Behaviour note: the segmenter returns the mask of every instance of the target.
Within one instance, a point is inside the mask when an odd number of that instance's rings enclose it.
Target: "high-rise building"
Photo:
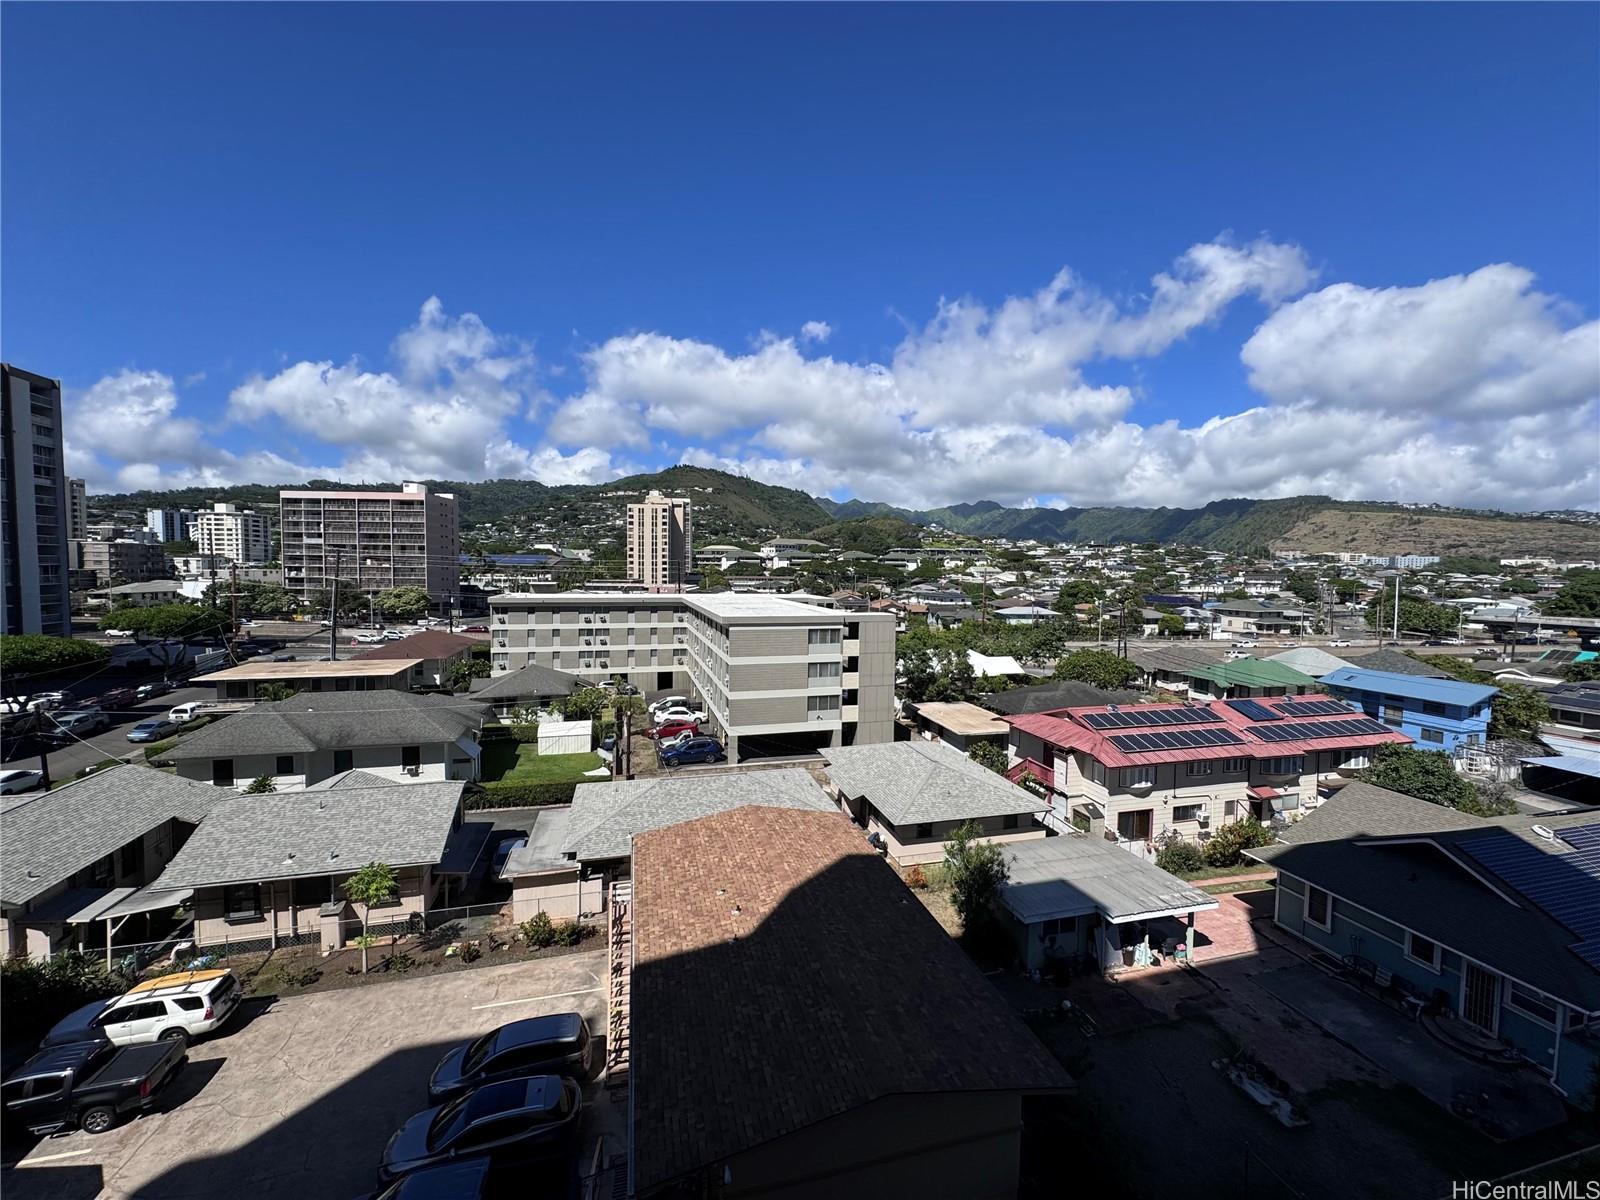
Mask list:
[[[188,540],[190,536],[190,527],[197,515],[193,511],[173,509],[148,509],[146,529],[157,536],[159,541],[166,542]]]
[[[0,633],[71,634],[67,546],[68,518],[66,479],[63,468],[60,382],[0,363],[0,438],[3,442],[3,477],[0,481],[0,528],[3,532],[3,606],[0,610]]]
[[[161,544],[124,539],[115,540],[72,542],[75,552],[72,567],[93,573],[98,586],[103,587],[121,583],[136,583],[170,578],[172,573],[170,562]]]
[[[642,503],[628,504],[626,518],[627,576],[653,588],[683,586],[690,566],[692,549],[691,500],[680,497],[669,498],[652,489]]]
[[[454,604],[459,594],[460,543],[457,502],[453,494],[431,492],[425,484],[406,482],[400,491],[284,491],[280,493],[280,538],[285,589],[306,599],[328,589],[336,577],[342,588],[354,587],[363,594],[403,586],[423,587],[436,604]]]
[[[219,555],[233,563],[256,563],[269,561],[271,557],[271,533],[266,516],[225,503],[215,503],[210,511],[196,514],[191,526],[197,553]]]
[[[67,500],[68,540],[81,540],[85,538],[88,520],[85,480],[77,478],[67,478]]]

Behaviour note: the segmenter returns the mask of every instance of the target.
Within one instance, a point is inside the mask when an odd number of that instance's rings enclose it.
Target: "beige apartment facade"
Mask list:
[[[459,594],[460,535],[456,496],[431,491],[425,484],[406,482],[400,491],[280,491],[280,536],[285,589],[305,599],[330,589],[336,577],[341,588],[354,587],[364,594],[404,586],[422,587],[436,604],[447,605]]]
[[[491,666],[496,677],[533,663],[595,681],[610,679],[627,682],[646,692],[670,689],[692,691],[707,711],[709,723],[735,759],[743,739],[776,738],[789,745],[811,747],[893,740],[893,618],[883,614],[847,613],[773,597],[730,594],[509,593],[491,597]]]
[[[269,522],[265,516],[227,503],[215,503],[210,511],[199,512],[192,523],[193,535],[198,553],[218,556],[232,563],[258,563],[270,561],[272,557],[272,543]]]
[[[685,582],[692,559],[692,506],[689,498],[668,497],[652,489],[642,503],[628,504],[626,514],[626,560],[628,577],[651,587],[681,587]]]

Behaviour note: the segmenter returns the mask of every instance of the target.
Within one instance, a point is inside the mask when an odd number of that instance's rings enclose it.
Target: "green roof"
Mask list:
[[[1233,686],[1254,687],[1314,687],[1317,683],[1312,677],[1278,662],[1251,658],[1244,658],[1208,666],[1196,665],[1185,669],[1191,677],[1204,679],[1223,687]]]

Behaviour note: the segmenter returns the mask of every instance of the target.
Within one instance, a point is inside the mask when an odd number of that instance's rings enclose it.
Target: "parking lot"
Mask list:
[[[477,969],[452,975],[246,1003],[223,1033],[192,1045],[187,1067],[152,1112],[98,1137],[79,1132],[41,1140],[13,1163],[9,1153],[0,1191],[19,1200],[123,1200],[176,1200],[227,1194],[353,1197],[375,1190],[377,1165],[388,1137],[411,1115],[427,1106],[426,1083],[434,1064],[451,1046],[511,1020],[566,1011],[583,1013],[593,1033],[604,1030],[603,952],[590,952],[553,959]],[[602,1130],[615,1137],[620,1123],[601,1101],[585,1112],[584,1162]],[[604,1090],[592,1079],[584,1090],[591,1099]]]

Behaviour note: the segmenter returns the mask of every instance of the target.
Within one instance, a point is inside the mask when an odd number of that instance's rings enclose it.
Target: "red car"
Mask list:
[[[686,731],[696,735],[700,732],[697,723],[686,721],[674,721],[644,731],[644,736],[653,740],[664,738],[669,738]]]
[[[487,633],[489,629],[485,625],[469,625],[463,627],[461,633]]]

